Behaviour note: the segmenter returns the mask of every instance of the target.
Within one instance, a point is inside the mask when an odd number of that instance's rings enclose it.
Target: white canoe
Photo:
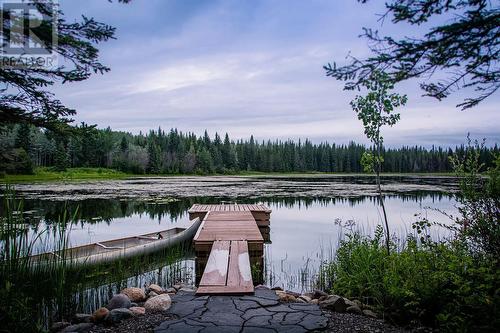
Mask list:
[[[52,262],[56,257],[72,265],[88,265],[108,263],[118,260],[128,259],[136,256],[152,254],[160,250],[192,240],[202,222],[197,218],[191,221],[191,225],[186,229],[182,228],[175,228],[147,234],[100,242],[67,249],[63,253],[59,252],[49,252],[36,255],[31,257],[37,267],[38,263],[42,265]]]

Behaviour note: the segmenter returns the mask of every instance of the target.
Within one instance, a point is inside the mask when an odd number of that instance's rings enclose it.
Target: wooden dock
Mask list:
[[[193,205],[189,211],[190,219],[198,217],[203,220],[194,238],[194,244],[196,255],[196,262],[197,279],[200,283],[196,294],[252,294],[254,290],[251,268],[253,266],[262,269],[263,261],[263,249],[264,239],[261,232],[261,228],[269,228],[270,209],[263,205],[231,204],[222,204],[220,205]],[[203,270],[203,276],[199,275]]]

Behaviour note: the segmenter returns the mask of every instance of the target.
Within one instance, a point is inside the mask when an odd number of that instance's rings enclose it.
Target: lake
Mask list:
[[[271,210],[270,242],[265,245],[265,264],[264,283],[271,286],[279,286],[299,292],[314,288],[315,277],[321,262],[330,258],[347,228],[340,226],[355,224],[352,228],[369,234],[382,222],[373,176],[320,176],[300,177],[179,177],[133,178],[124,180],[19,184],[15,186],[17,196],[24,198],[24,210],[30,221],[30,233],[46,229],[51,230],[56,226],[64,209],[76,213],[76,217],[69,227],[69,239],[72,246],[152,232],[189,224],[187,211],[192,204],[229,202],[266,204]],[[440,212],[455,214],[457,210],[453,193],[457,190],[456,181],[450,177],[416,176],[383,177],[383,189],[386,194],[386,205],[391,233],[403,236],[412,231],[411,225],[420,217],[426,217],[434,221],[448,223],[449,219]],[[172,283],[171,267],[160,264],[153,270],[148,268],[129,277],[126,284],[137,285],[151,282]],[[192,283],[194,277],[194,261],[191,252],[177,263],[176,269],[182,268],[182,278]],[[41,242],[50,244],[53,234],[49,232],[38,243],[38,250],[46,250],[48,245],[40,246]],[[434,232],[433,237],[446,237],[446,230]],[[107,291],[98,297],[104,299]]]

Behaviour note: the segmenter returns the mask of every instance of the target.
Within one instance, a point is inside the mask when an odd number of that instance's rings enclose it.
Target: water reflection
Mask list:
[[[263,203],[272,209],[270,229],[264,230],[264,234],[269,241],[265,246],[264,283],[271,285],[280,285],[288,289],[300,291],[309,289],[314,282],[314,276],[321,262],[332,257],[339,240],[344,232],[334,221],[356,221],[356,228],[366,233],[373,232],[377,224],[381,223],[381,217],[376,197],[368,197],[270,198],[258,198],[238,201],[248,203]],[[57,202],[41,200],[26,200],[25,208],[30,225],[29,232],[35,233],[36,230],[50,230],[59,220],[60,213],[65,209],[77,212],[74,221],[68,226],[70,243],[74,246],[100,241],[148,233],[179,226],[186,226],[190,223],[187,211],[193,203],[208,204],[232,200],[227,197],[192,197],[165,202],[109,199],[91,199],[79,201]],[[414,214],[420,214],[432,220],[447,223],[448,219],[437,211],[426,207],[435,208],[452,214],[456,212],[454,196],[434,192],[386,196],[386,204],[391,230],[395,235],[404,235],[412,231],[411,225],[418,217]],[[40,241],[45,249],[52,239],[49,231]],[[443,237],[438,232],[434,237]]]

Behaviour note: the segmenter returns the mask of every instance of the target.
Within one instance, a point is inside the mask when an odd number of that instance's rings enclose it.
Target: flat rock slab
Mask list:
[[[178,332],[191,332],[202,333],[213,332],[222,333],[243,332],[268,333],[279,332],[296,333],[323,330],[328,327],[328,319],[322,313],[318,305],[311,304],[291,303],[284,304],[280,303],[275,292],[270,290],[256,289],[254,296],[208,296],[196,297],[193,293],[181,292],[172,297],[172,305],[167,313],[179,319],[165,321],[154,329],[156,333]]]

